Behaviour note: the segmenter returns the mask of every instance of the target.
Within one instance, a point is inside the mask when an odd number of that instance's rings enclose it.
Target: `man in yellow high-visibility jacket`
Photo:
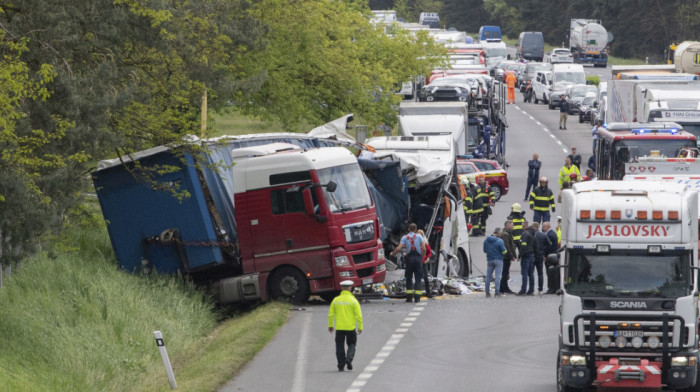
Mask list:
[[[578,168],[572,164],[570,157],[566,157],[564,166],[560,169],[559,178],[559,185],[561,189],[564,181],[570,181],[571,174],[576,174],[576,177],[580,177],[580,172]]]
[[[329,309],[328,318],[328,331],[332,334],[335,326],[336,333],[335,340],[336,349],[337,367],[339,371],[343,371],[346,365],[349,371],[353,369],[352,363],[355,353],[357,339],[357,335],[362,333],[363,329],[363,319],[360,305],[358,301],[351,292],[353,284],[352,280],[345,280],[340,283],[342,289],[339,295],[332,302]],[[346,339],[348,348],[346,354],[345,347]]]

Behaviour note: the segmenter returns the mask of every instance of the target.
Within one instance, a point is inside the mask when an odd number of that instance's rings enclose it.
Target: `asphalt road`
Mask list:
[[[351,391],[355,392],[428,391],[555,391],[555,369],[557,349],[559,297],[554,295],[527,297],[484,298],[483,292],[410,304],[397,300],[378,300],[362,304],[366,332],[359,336],[353,371],[338,372],[335,363],[333,336],[327,332],[327,304],[317,301],[293,311],[289,321],[245,369],[219,391],[224,392],[253,391]],[[559,113],[543,104],[523,103],[521,95],[516,93],[518,103],[507,107],[508,130],[507,156],[510,190],[497,205],[487,224],[489,231],[502,226],[513,202],[523,203],[527,162],[536,151],[543,163],[541,174],[549,177],[552,189],[556,194],[558,172],[571,145],[577,145],[586,165],[591,146],[590,123],[579,124],[576,117],[570,117],[566,132],[558,129]],[[483,236],[469,240],[476,274],[484,274],[486,264],[482,249]],[[511,272],[511,288],[516,292],[520,285],[519,266],[515,262]],[[587,67],[586,71],[606,76],[605,69]],[[389,280],[400,277],[400,270],[389,274]]]

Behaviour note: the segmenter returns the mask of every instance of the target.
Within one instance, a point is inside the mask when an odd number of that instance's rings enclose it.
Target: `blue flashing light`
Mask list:
[[[679,131],[677,128],[659,129],[654,129],[634,128],[636,129],[631,129],[631,133],[635,134],[654,133],[664,133],[675,134]]]
[[[683,250],[686,248],[682,246],[677,246],[673,248],[676,250]]]
[[[574,245],[573,248],[576,249],[582,249],[585,247],[582,245]]]

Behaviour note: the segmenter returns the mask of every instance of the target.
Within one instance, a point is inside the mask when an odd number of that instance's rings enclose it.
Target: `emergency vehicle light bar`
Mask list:
[[[679,130],[675,128],[663,129],[652,129],[636,128],[638,129],[633,129],[632,128],[631,133],[635,134],[654,133],[665,133],[676,134]]]
[[[579,220],[590,220],[593,214],[591,210],[580,210],[579,215]],[[595,210],[594,216],[596,220],[602,220],[606,219],[607,210]],[[638,210],[636,216],[637,220],[647,220],[649,216],[647,210]],[[610,210],[610,220],[621,220],[621,210]],[[663,210],[652,210],[652,220],[663,220]],[[679,220],[679,211],[675,210],[667,212],[667,220]]]

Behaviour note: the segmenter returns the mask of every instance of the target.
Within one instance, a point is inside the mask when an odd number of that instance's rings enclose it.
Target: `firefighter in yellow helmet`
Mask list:
[[[523,223],[525,220],[525,213],[519,203],[514,203],[511,207],[511,212],[506,219],[513,221],[513,225],[512,236],[517,248],[520,244],[520,241],[523,230]]]
[[[488,216],[491,215],[491,208],[495,202],[495,198],[490,186],[486,183],[484,174],[479,172],[476,176],[477,183],[476,187],[475,206],[477,205],[477,199],[481,205],[481,210],[479,213],[478,230],[476,236],[485,234],[486,230],[486,224]],[[477,214],[475,207],[474,214]],[[472,229],[474,232],[474,227]]]

